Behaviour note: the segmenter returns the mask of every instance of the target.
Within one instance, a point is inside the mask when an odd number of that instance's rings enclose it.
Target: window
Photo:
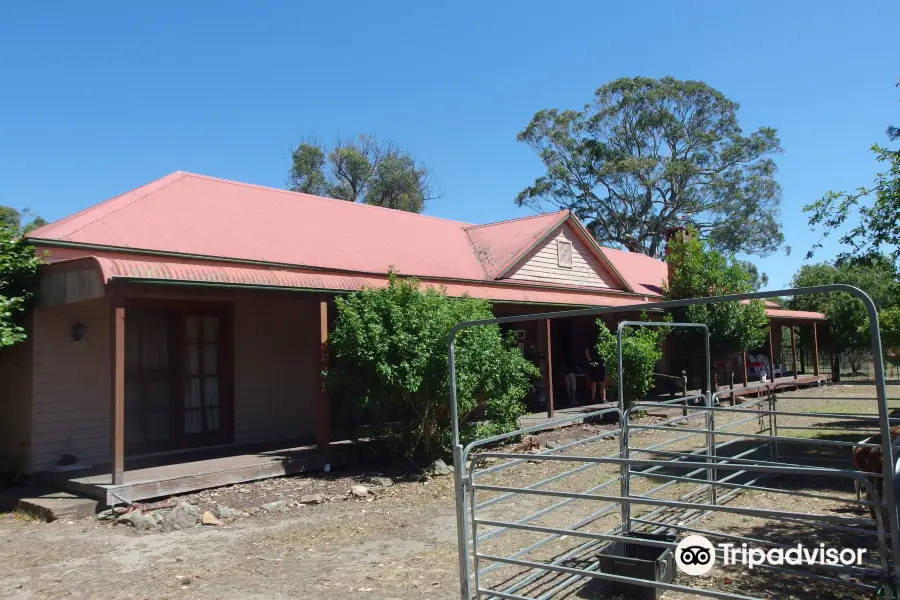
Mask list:
[[[558,266],[565,268],[573,268],[573,251],[571,242],[562,240],[557,240],[558,260]]]

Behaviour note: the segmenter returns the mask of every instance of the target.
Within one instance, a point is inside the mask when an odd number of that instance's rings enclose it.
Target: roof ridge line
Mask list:
[[[464,226],[463,230],[472,225],[466,222],[436,216],[373,205],[316,195],[303,192],[297,192],[292,190],[232,180],[206,175],[191,172],[177,171],[185,175],[222,183],[263,190],[284,193],[308,198],[316,200],[347,204],[396,213],[405,213],[425,218],[454,223]]]
[[[64,237],[68,237],[108,216],[113,214],[154,193],[166,187],[189,174],[180,170],[165,176],[112,197],[97,204],[88,207],[69,216],[62,219],[57,223],[50,223],[47,227],[59,224],[66,220],[72,220],[80,214],[89,212],[96,209],[100,206],[133,193],[140,189],[162,181],[168,178],[172,178],[164,184],[146,192],[145,193],[130,200],[102,215],[97,217],[81,226],[66,233]],[[29,233],[26,237],[30,237]]]
[[[560,209],[562,210],[548,213],[547,212],[531,215],[482,224],[476,225],[471,225],[465,228],[467,232],[472,229],[484,228],[494,226],[510,223],[512,222],[528,220],[566,212],[572,212],[568,209]]]

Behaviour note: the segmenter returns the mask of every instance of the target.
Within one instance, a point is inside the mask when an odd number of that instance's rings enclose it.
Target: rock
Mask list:
[[[231,508],[227,506],[220,504],[216,504],[213,511],[214,515],[221,519],[232,519],[237,518],[244,516],[244,512],[240,510]]]
[[[371,477],[370,480],[371,483],[379,485],[383,488],[387,488],[392,486],[394,482],[391,478],[387,477]]]
[[[119,506],[111,508],[113,512],[120,515],[129,512],[129,508],[124,506]]]
[[[188,575],[177,575],[176,577],[182,585],[188,585],[192,582],[192,578]]]
[[[300,504],[319,504],[325,502],[326,499],[324,495],[318,493],[316,494],[302,495],[299,500]]]
[[[547,449],[554,449],[559,448],[560,444],[558,442],[552,441],[548,441],[545,445]]]
[[[219,526],[223,525],[223,522],[216,517],[213,513],[209,511],[205,511],[202,515],[200,521],[202,525]]]
[[[364,498],[368,496],[369,491],[367,487],[363,485],[354,485],[351,489],[351,494],[355,497],[360,498]]]
[[[95,517],[98,520],[111,520],[115,519],[118,515],[112,509],[108,509],[96,514]]]
[[[260,512],[260,507],[249,507],[245,509],[245,512],[249,515],[254,515]]]
[[[167,532],[181,530],[193,527],[198,523],[201,517],[202,511],[198,506],[186,503],[180,503],[163,518],[162,525],[162,530]]]
[[[157,526],[158,522],[155,514],[151,513],[143,513],[139,510],[135,510],[124,514],[118,517],[116,522],[120,524],[129,524],[140,530],[147,530],[152,529]]]
[[[285,500],[278,500],[261,505],[260,507],[262,510],[271,512],[278,511],[283,509],[287,506],[288,502]]]
[[[428,467],[427,471],[429,475],[433,476],[443,476],[448,475],[452,473],[451,469],[446,465],[443,460],[438,459]]]

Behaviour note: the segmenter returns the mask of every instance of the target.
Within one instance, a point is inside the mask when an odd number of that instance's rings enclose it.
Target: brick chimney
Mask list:
[[[665,231],[665,237],[666,243],[665,254],[667,258],[670,251],[669,244],[672,239],[680,240],[685,240],[689,234],[688,229],[683,226],[669,227]],[[667,281],[672,279],[672,266],[667,262]]]

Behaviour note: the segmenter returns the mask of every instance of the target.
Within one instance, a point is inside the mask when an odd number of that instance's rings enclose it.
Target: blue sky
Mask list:
[[[791,256],[782,253],[757,261],[775,287],[788,283],[816,236],[810,233],[800,207],[828,190],[869,184],[877,168],[867,149],[874,142],[884,142],[887,124],[900,124],[900,91],[892,87],[900,75],[900,47],[895,38],[900,2],[856,2],[522,2],[462,3],[438,2],[151,2],[30,3],[7,3],[0,12],[0,204],[27,207],[52,220],[180,169],[265,185],[284,186],[291,146],[309,133],[328,140],[367,131],[397,142],[430,167],[444,196],[427,207],[428,214],[478,223],[530,214],[512,203],[513,196],[542,172],[537,158],[514,138],[539,108],[581,108],[599,85],[623,75],[702,79],[741,104],[740,121],[746,131],[765,125],[777,128],[785,151],[777,159],[783,194],[782,218]],[[818,256],[828,258],[837,251],[832,243]]]

